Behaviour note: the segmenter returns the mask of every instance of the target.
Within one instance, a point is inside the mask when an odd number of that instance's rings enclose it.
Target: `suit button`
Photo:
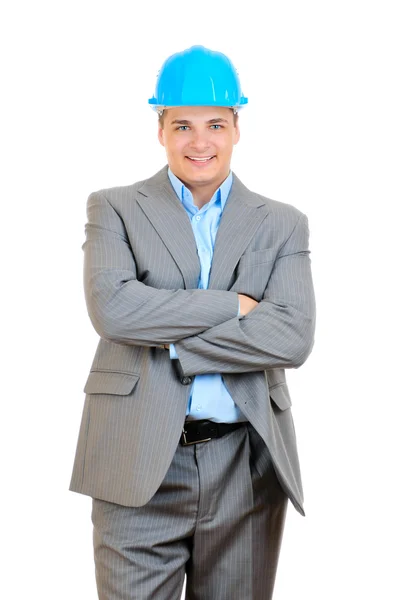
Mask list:
[[[180,380],[183,385],[190,385],[188,384],[192,383],[192,377],[188,376],[185,376],[180,379]]]

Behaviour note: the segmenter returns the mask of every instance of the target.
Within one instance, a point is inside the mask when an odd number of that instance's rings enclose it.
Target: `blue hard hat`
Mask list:
[[[237,109],[248,102],[247,97],[243,96],[237,71],[228,57],[220,52],[210,50],[200,45],[195,45],[190,48],[172,55],[164,62],[159,72],[154,96],[147,101],[156,112],[166,107],[179,106],[223,106]]]

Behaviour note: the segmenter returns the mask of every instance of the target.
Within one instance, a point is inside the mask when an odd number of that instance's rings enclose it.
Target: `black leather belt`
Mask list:
[[[184,446],[209,441],[214,438],[218,438],[228,433],[237,429],[246,423],[242,422],[230,423],[219,423],[208,420],[194,420],[184,422],[183,432],[180,439],[180,444]]]

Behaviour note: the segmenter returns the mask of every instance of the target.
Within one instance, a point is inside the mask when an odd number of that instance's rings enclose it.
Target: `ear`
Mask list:
[[[240,138],[240,131],[239,124],[239,120],[237,120],[236,125],[234,128],[235,129],[234,136],[234,144],[235,146],[238,142]]]
[[[161,145],[164,146],[164,136],[163,138],[164,131],[163,129],[159,124],[158,129],[158,138]]]

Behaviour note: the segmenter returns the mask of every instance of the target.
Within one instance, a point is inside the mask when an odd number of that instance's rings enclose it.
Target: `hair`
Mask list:
[[[158,113],[158,122],[161,128],[163,129],[164,127],[164,119],[165,111],[163,111],[162,115],[159,115]],[[238,113],[233,112],[233,123],[235,127],[237,125],[238,117]],[[232,107],[231,110],[233,110]]]

